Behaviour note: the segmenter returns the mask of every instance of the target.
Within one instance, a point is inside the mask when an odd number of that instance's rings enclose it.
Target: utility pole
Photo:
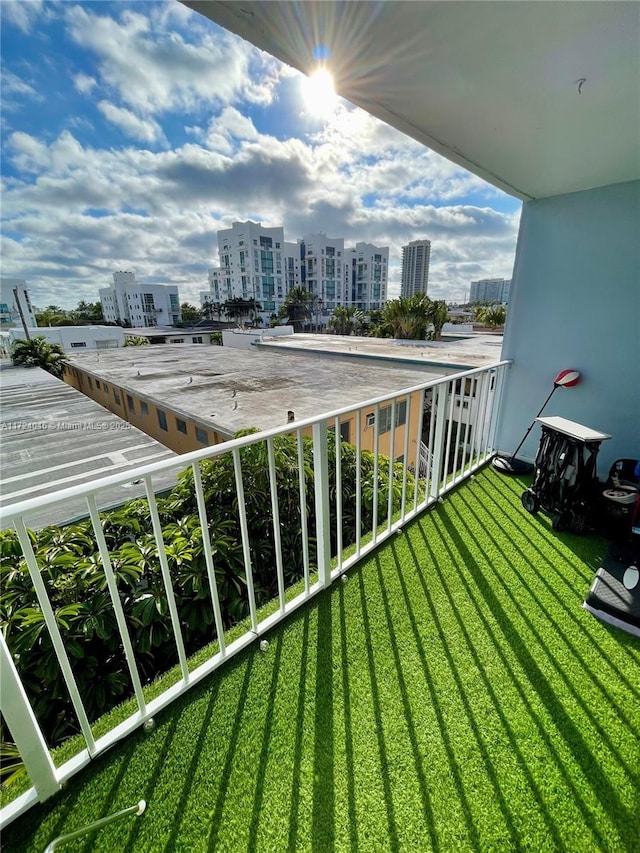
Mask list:
[[[26,340],[31,341],[19,298],[19,292],[17,287],[13,288],[13,292],[16,303],[21,320]]]

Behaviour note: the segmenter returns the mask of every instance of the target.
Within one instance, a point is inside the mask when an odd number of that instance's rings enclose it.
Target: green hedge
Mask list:
[[[89,719],[93,721],[131,695],[131,686],[109,593],[89,519],[65,526],[52,526],[29,533]],[[136,499],[100,516],[118,585],[119,593],[143,682],[148,683],[176,664],[177,657],[147,499]],[[0,615],[2,629],[45,736],[51,745],[57,744],[78,731],[76,719],[15,532],[0,532]],[[157,499],[166,551],[187,655],[191,655],[217,638],[192,473],[188,468],[168,496]],[[248,617],[249,609],[232,454],[227,453],[201,464],[217,585],[225,631]],[[256,604],[261,606],[278,595],[266,442],[258,442],[240,450]],[[303,578],[303,554],[300,509],[297,440],[290,435],[274,438],[281,542],[286,587]],[[351,445],[341,442],[342,537],[344,548],[356,540],[356,450]],[[361,453],[361,535],[373,528],[374,459],[370,452]],[[315,570],[316,554],[312,440],[303,438],[310,563]],[[329,480],[332,554],[336,554],[336,449],[334,436],[329,434]],[[388,458],[379,457],[377,525],[387,517],[389,491]],[[392,484],[394,512],[400,508],[403,466],[395,464]],[[413,477],[408,473],[408,494],[413,494]]]

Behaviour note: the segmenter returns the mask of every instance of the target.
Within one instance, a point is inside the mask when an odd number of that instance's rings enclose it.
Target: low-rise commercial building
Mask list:
[[[183,346],[178,361],[171,345],[130,348],[98,355],[77,354],[67,366],[65,381],[176,452],[182,453],[229,440],[238,430],[249,427],[266,429],[353,406],[353,412],[340,417],[342,439],[356,443],[359,423],[361,448],[374,450],[375,410],[355,414],[362,403],[448,374],[494,362],[495,350],[468,350],[466,354],[450,342],[442,347],[406,346],[387,340],[318,335],[291,335],[269,338],[249,348]],[[409,395],[397,405],[393,448],[390,444],[390,406],[380,409],[378,435],[380,452],[402,458],[405,422],[408,417],[416,434],[421,402],[418,394]],[[473,420],[473,389],[464,387],[451,410],[455,413],[461,405]],[[419,448],[409,447],[409,462],[413,465]]]
[[[60,345],[67,352],[72,352],[78,350],[95,350],[112,349],[124,346],[125,339],[123,329],[118,326],[58,326],[32,328],[28,330],[30,338],[39,337],[44,337],[47,343]],[[14,341],[25,337],[24,332],[21,328],[10,329],[10,339]]]
[[[124,330],[124,335],[125,339],[145,338],[152,344],[185,344],[208,345],[217,342],[212,336],[216,334],[216,330],[194,327],[186,329],[171,329],[143,328],[133,328]]]

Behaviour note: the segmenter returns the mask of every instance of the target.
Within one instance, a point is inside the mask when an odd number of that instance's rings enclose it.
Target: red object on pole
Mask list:
[[[573,387],[579,383],[580,379],[580,373],[577,371],[572,369],[568,369],[560,372],[554,381],[554,386],[567,387]]]

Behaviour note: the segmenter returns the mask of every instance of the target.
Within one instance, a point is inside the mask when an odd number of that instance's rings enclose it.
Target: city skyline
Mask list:
[[[321,233],[390,247],[388,297],[400,295],[401,245],[425,237],[433,241],[429,291],[433,298],[463,300],[471,280],[495,276],[511,277],[521,203],[341,99],[316,113],[301,75],[177,3],[24,3],[2,2],[3,275],[26,280],[35,304],[72,307],[81,299],[94,302],[116,269],[135,269],[138,282],[178,285],[182,300],[196,303],[206,285],[208,269],[218,263],[216,232],[237,220],[253,220],[268,226],[283,226],[287,234]]]

